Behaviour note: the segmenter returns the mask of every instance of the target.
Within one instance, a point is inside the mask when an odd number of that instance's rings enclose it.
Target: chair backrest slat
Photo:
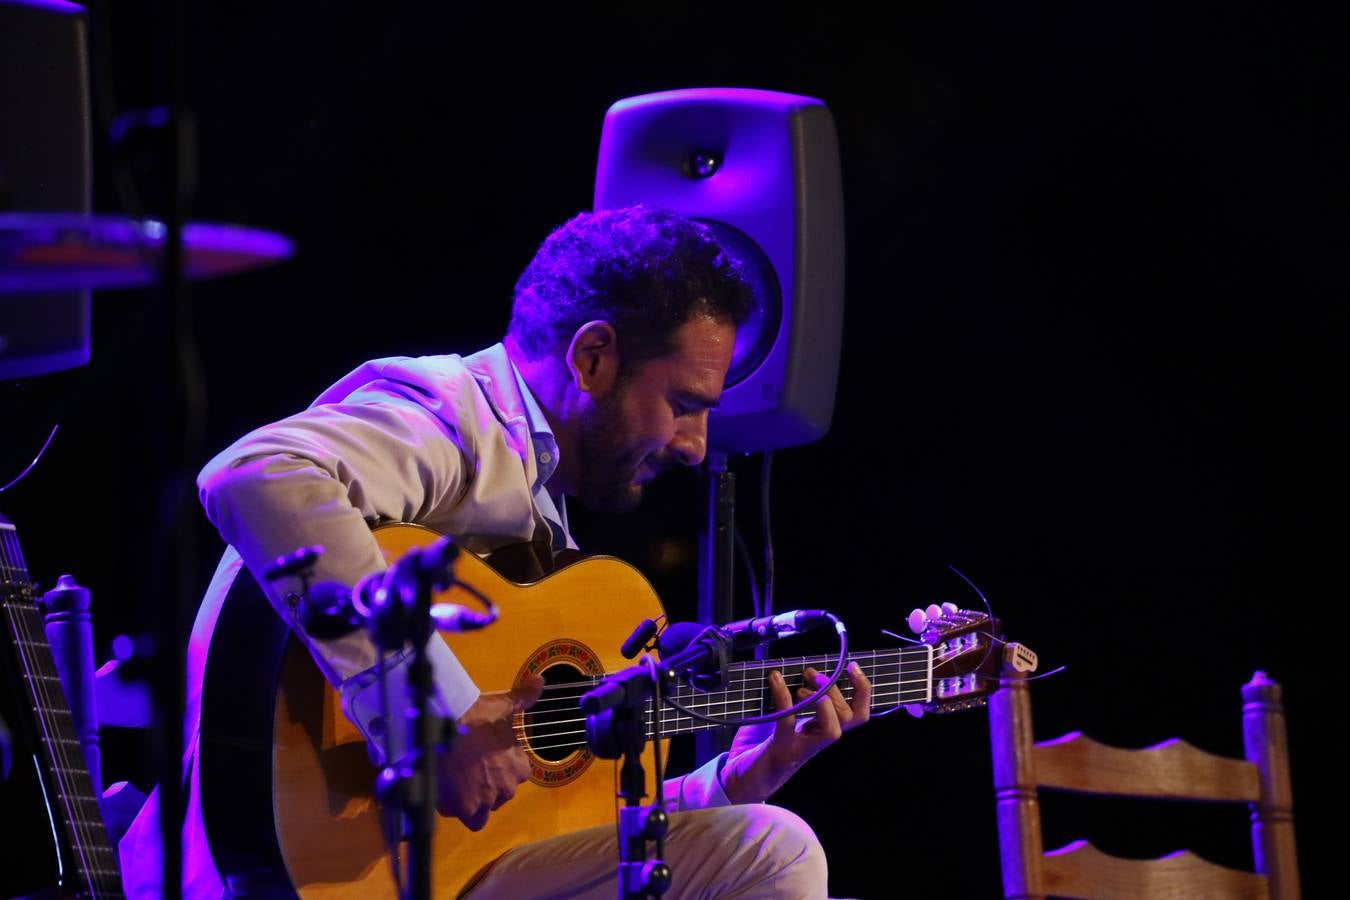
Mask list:
[[[1054,740],[1035,744],[1033,755],[1033,768],[1036,781],[1041,786],[1086,793],[1166,799],[1254,802],[1261,798],[1260,778],[1256,766],[1249,762],[1216,755],[1201,750],[1181,739],[1174,739],[1150,748],[1131,750],[1104,745],[1078,731]]]
[[[1156,860],[1126,860],[1104,853],[1087,841],[1077,841],[1065,847],[1048,853],[1044,857],[1045,888],[1051,896],[1095,900],[1135,900],[1142,897],[1221,897],[1227,900],[1265,900],[1269,897],[1267,880],[1262,876],[1217,865],[1184,850]]]

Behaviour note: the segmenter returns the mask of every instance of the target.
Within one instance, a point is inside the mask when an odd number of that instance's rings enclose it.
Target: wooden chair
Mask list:
[[[1258,671],[1242,689],[1245,760],[1209,754],[1177,738],[1145,750],[1125,750],[1103,745],[1076,731],[1053,741],[1034,743],[1029,693],[1025,674],[1005,669],[1000,689],[990,700],[990,717],[1003,889],[1006,898],[1157,898],[1166,897],[1299,898],[1299,893],[1286,732],[1280,686]],[[1103,853],[1086,840],[1043,853],[1038,787],[1082,793],[1161,799],[1242,802],[1250,804],[1255,873],[1215,865],[1185,850],[1156,860],[1127,860]]]

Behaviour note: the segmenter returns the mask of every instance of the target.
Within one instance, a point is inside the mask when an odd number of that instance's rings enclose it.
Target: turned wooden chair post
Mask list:
[[[1269,877],[1271,900],[1292,900],[1301,896],[1295,846],[1292,793],[1285,718],[1282,702],[1282,687],[1258,670],[1243,688],[1243,730],[1246,759],[1257,767],[1260,774],[1261,799],[1251,804],[1252,837],[1256,871]]]
[[[1046,896],[1041,867],[1043,848],[1038,794],[1033,765],[1034,738],[1026,674],[1005,668],[998,691],[991,697],[989,705],[994,779],[1003,889],[1005,898],[1042,898]]]

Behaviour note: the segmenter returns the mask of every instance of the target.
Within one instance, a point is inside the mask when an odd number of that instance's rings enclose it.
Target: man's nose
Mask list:
[[[689,466],[698,466],[706,456],[707,442],[707,427],[708,417],[706,411],[677,430],[669,445],[672,454],[679,463]]]

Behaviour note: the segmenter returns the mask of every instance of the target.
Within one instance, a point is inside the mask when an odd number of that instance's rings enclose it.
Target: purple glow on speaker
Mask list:
[[[649,107],[668,104],[685,104],[704,101],[789,110],[805,105],[821,105],[821,101],[807,96],[758,89],[728,88],[700,88],[675,90],[644,95],[618,101],[611,106],[611,113],[621,113],[635,107]]]
[[[62,0],[9,0],[13,5],[26,6],[58,13],[73,14],[85,14],[84,6]]]

